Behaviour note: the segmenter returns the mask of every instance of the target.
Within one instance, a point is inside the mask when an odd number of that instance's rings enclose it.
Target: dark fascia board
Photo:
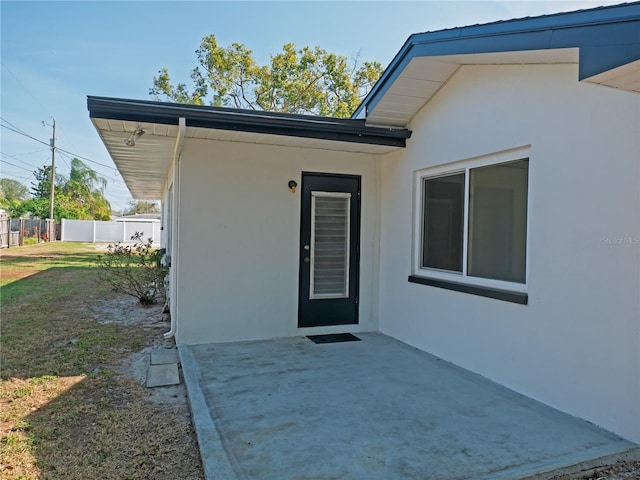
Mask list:
[[[387,128],[366,126],[363,120],[346,119],[259,111],[152,101],[88,96],[87,103],[91,118],[177,125],[180,117],[185,118],[187,127],[195,127],[318,139],[365,144],[401,147],[406,147],[406,139],[412,135],[410,130],[399,128]]]
[[[377,83],[353,114],[353,119],[375,106],[413,58],[418,57],[569,48],[579,48],[579,80],[583,79],[640,59],[640,2],[624,4],[578,11],[503,21],[411,35],[389,65]]]

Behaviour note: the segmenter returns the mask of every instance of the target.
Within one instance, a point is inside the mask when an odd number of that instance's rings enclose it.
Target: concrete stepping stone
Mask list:
[[[146,387],[153,387],[173,385],[178,385],[180,382],[178,368],[178,363],[166,363],[164,364],[150,365],[147,374],[147,378]]]
[[[174,363],[179,363],[179,358],[177,349],[173,348],[169,349],[163,348],[156,349],[152,349],[150,353],[151,361],[150,360],[151,365],[169,364]]]

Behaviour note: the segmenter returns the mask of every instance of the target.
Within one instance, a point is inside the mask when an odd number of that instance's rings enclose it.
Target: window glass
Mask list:
[[[468,275],[477,277],[521,283],[525,283],[526,265],[527,197],[528,174],[528,159],[470,170],[469,195],[468,261],[467,268]]]
[[[451,175],[424,179],[424,194],[422,250],[422,263],[423,267],[461,272],[463,263],[464,201],[465,173]]]
[[[464,276],[516,283],[526,284],[526,273],[528,178],[529,160],[525,159],[472,168],[468,167],[462,172],[422,178],[421,182],[422,188],[419,262],[419,268],[424,268],[459,273]]]

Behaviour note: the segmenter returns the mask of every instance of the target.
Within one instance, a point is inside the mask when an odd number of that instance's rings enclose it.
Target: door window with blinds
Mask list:
[[[351,194],[330,192],[313,191],[311,201],[311,268],[309,297],[313,299],[332,298],[344,298],[349,296],[349,285],[350,213]]]

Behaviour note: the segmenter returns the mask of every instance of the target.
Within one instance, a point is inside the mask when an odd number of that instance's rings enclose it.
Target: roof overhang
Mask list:
[[[160,199],[173,160],[179,155],[183,142],[189,139],[198,139],[272,145],[374,154],[383,154],[405,147],[411,132],[403,128],[367,126],[364,120],[346,119],[277,113],[150,101],[97,97],[89,96],[88,103],[90,117],[108,151],[134,198],[141,199]],[[141,131],[145,134],[134,134]]]
[[[461,65],[496,64],[538,64],[571,63],[579,65],[579,80],[595,83],[634,92],[640,92],[640,2],[531,18],[520,19],[412,35],[392,61],[378,82],[353,115],[354,118],[366,118],[367,125],[406,126],[414,116],[453,75]]]

